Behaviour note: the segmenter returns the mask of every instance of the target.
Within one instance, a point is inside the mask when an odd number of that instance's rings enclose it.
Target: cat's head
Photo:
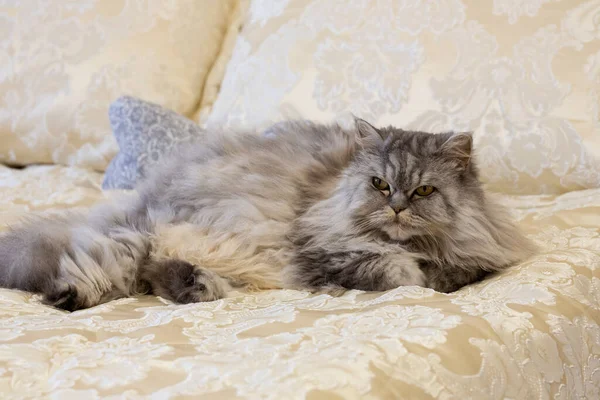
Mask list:
[[[348,208],[356,228],[361,231],[379,231],[394,240],[405,240],[417,235],[436,235],[440,232],[450,230],[457,221],[457,215],[469,215],[478,202],[483,202],[483,192],[472,157],[472,136],[467,133],[452,133],[434,134],[406,131],[390,127],[378,129],[358,118],[356,124],[362,146],[355,159],[346,171],[341,188],[345,193]]]

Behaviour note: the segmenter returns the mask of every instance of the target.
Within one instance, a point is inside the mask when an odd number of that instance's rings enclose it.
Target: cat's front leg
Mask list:
[[[357,251],[329,253],[319,249],[299,251],[292,262],[284,271],[284,280],[287,286],[300,289],[307,289],[313,291],[335,292],[340,289],[355,289],[369,291],[385,291],[401,286],[426,286],[426,278],[419,266],[418,259],[410,253],[393,253],[381,254],[365,251]]]

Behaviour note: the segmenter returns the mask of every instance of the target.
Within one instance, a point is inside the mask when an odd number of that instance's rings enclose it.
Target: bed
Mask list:
[[[4,289],[0,290],[0,398],[106,398],[307,399],[432,398],[595,399],[600,397],[600,190],[584,190],[557,196],[500,196],[541,250],[538,255],[500,275],[448,295],[417,287],[405,287],[381,293],[350,291],[340,297],[285,290],[250,293],[234,292],[224,300],[179,306],[153,296],[121,299],[86,310],[69,313],[42,305],[38,295]],[[26,212],[53,213],[68,207],[87,207],[96,202],[110,200],[111,192],[101,192],[102,174],[83,169],[53,165],[12,169],[0,166],[0,218],[3,228],[18,221]]]
[[[111,130],[108,105],[126,94],[171,110],[202,128],[263,130],[283,119],[302,118],[344,124],[351,113],[376,124],[428,131],[472,131],[482,179],[540,248],[534,257],[482,282],[448,295],[417,287],[404,287],[381,293],[348,292],[339,297],[287,290],[252,293],[236,292],[219,301],[178,306],[153,296],[121,299],[70,314],[41,304],[38,295],[0,288],[0,398],[5,399],[418,399],[600,399],[600,30],[600,1],[450,0],[393,1],[375,0],[183,0],[163,2],[140,0],[88,0],[57,2],[33,0],[0,4],[0,232],[30,213],[56,213],[68,208],[87,208],[123,192],[101,190],[105,172],[116,154],[140,151],[116,140],[112,132],[131,130],[126,121]],[[160,119],[138,112],[138,120],[148,124],[135,139],[173,138]],[[146,143],[149,153],[162,151],[159,141]]]

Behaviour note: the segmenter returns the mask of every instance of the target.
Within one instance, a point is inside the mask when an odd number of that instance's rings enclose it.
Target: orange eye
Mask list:
[[[428,185],[424,185],[417,188],[414,193],[415,194],[419,196],[424,197],[431,195],[435,190],[436,189],[432,186]]]

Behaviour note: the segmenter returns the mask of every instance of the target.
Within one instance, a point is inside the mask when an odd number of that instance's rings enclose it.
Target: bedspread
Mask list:
[[[526,262],[492,278],[448,295],[417,287],[405,287],[378,294],[350,291],[338,298],[288,290],[230,294],[229,298],[207,303],[176,305],[152,296],[117,300],[91,309],[67,313],[40,304],[38,296],[18,291],[0,290],[0,398],[125,398],[288,399],[373,398],[552,399],[600,399],[600,190],[588,190],[557,196],[504,196],[500,200],[511,209],[525,230],[540,246],[540,253]],[[24,213],[86,206],[110,196],[100,190],[102,175],[79,169],[55,166],[42,166],[16,170],[0,166],[0,223],[5,226],[17,221]]]

